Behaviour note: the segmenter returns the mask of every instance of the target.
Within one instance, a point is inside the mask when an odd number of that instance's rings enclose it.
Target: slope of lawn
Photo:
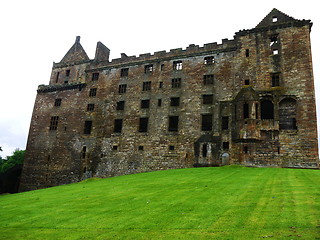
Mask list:
[[[283,239],[320,239],[320,170],[265,168],[249,168],[234,166],[216,168],[200,168],[172,170],[130,175],[105,179],[90,179],[84,182],[46,189],[16,194],[0,196],[0,239],[144,239],[260,239],[264,238]]]

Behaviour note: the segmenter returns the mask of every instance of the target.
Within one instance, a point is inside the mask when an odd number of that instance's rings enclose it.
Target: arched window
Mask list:
[[[274,107],[273,103],[269,100],[263,100],[261,103],[261,119],[274,119]]]
[[[280,129],[285,129],[292,130],[297,129],[296,122],[296,100],[295,100],[291,98],[285,98],[287,99],[283,99],[279,104],[279,125]]]

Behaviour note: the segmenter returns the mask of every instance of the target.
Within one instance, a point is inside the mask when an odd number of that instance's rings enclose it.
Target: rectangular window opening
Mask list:
[[[251,80],[248,79],[244,80],[244,85],[250,85],[250,81]]]
[[[224,116],[223,118],[222,116],[221,129],[224,130],[228,130],[229,126],[229,117],[228,116]]]
[[[246,49],[245,55],[247,56],[245,57],[249,57],[250,53],[249,49]]]
[[[140,151],[144,151],[144,146],[140,145],[139,147],[138,145],[138,150]]]
[[[173,70],[182,70],[182,61],[174,61],[173,64]]]
[[[59,119],[59,116],[52,116],[50,122],[50,128],[48,129],[53,130],[57,130],[58,123]]]
[[[149,73],[153,72],[154,68],[153,70],[153,64],[148,64],[150,65],[145,65],[144,71],[145,73]]]
[[[174,151],[175,150],[175,146],[174,145],[170,145],[169,147],[169,151]]]
[[[162,103],[162,99],[158,99],[158,107],[161,107]]]
[[[169,116],[169,122],[168,131],[175,132],[179,131],[178,130],[179,118],[179,116]]]
[[[170,100],[170,106],[179,106],[180,104],[180,98],[178,97],[171,97]]]
[[[89,97],[95,97],[97,92],[97,88],[91,88],[89,92]]]
[[[88,134],[87,135],[91,134],[92,126],[92,121],[85,121],[84,130],[84,134]]]
[[[122,93],[126,93],[127,85],[128,84],[121,84],[120,83],[118,92],[121,94]]]
[[[99,73],[92,73],[92,81],[97,81],[99,78]]]
[[[204,114],[202,115],[202,119],[201,130],[204,131],[211,131],[212,129],[212,114]]]
[[[172,88],[180,88],[181,86],[181,78],[174,78],[173,80],[172,78],[171,84]]]
[[[61,98],[57,98],[59,99],[55,99],[54,107],[55,106],[56,107],[60,107],[61,105],[61,100],[62,102]]]
[[[66,77],[69,77],[70,75],[70,69],[66,70],[66,74],[65,72]]]
[[[140,118],[139,121],[139,132],[147,132],[148,130],[148,118],[147,118],[143,117],[145,118]]]
[[[214,56],[208,56],[204,58],[204,64],[207,65],[211,65],[215,63],[215,59]]]
[[[88,104],[87,107],[87,111],[94,111],[95,104]]]
[[[118,101],[116,106],[116,110],[124,110],[125,102],[126,101]]]
[[[112,149],[113,151],[117,151],[118,150],[118,146],[117,145],[113,145]]]
[[[210,75],[204,75],[203,78],[203,84],[206,85],[210,85],[214,83],[214,75],[212,74],[208,74]]]
[[[163,82],[159,82],[159,88],[162,89],[163,87]]]
[[[121,133],[122,131],[123,119],[115,119],[114,124],[114,133]]]
[[[243,118],[246,118],[244,119],[249,118],[249,104],[248,103],[244,103],[243,106]]]
[[[122,68],[120,74],[121,77],[127,77],[128,76],[129,68]]]
[[[275,73],[271,74],[272,87],[275,87],[280,86],[280,73]]]
[[[203,104],[212,104],[213,102],[213,95],[211,94],[207,94],[209,95],[202,95]]]
[[[146,109],[150,107],[150,100],[148,99],[144,100],[141,100],[141,107],[142,109]]]
[[[229,142],[223,142],[223,150],[229,150]]]
[[[56,77],[56,78],[55,82],[58,83],[60,72],[57,72]]]
[[[143,86],[142,90],[145,91],[150,91],[151,89],[151,81],[146,81],[148,82],[143,82]]]

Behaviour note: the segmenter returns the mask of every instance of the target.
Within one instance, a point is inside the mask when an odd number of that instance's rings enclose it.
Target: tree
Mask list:
[[[25,150],[21,150],[17,149],[13,152],[13,154],[12,156],[8,156],[6,160],[2,159],[0,162],[0,173],[2,173],[6,171],[16,165],[21,164],[23,163]]]

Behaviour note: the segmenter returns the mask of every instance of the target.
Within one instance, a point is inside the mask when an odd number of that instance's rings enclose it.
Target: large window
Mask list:
[[[128,75],[129,68],[123,68],[122,70],[121,68],[120,76],[123,77],[127,77]]]
[[[57,130],[58,123],[59,119],[59,116],[52,116],[50,122],[50,128],[48,129],[53,130]]]
[[[87,135],[91,134],[92,126],[92,121],[85,121],[84,130],[84,134],[89,134]]]
[[[180,116],[169,116],[169,122],[168,131],[176,132],[178,131],[179,117]]]
[[[172,79],[171,83],[173,84],[171,85],[173,89],[174,88],[180,88],[181,86],[181,78],[174,78],[176,79]]]
[[[148,130],[148,118],[146,117],[142,117],[144,118],[140,118],[139,121],[139,132],[147,132]]]
[[[274,107],[273,103],[269,100],[263,100],[261,103],[261,119],[274,119]]]
[[[114,124],[114,132],[117,133],[121,133],[122,131],[123,119],[115,119]]]
[[[201,130],[204,131],[211,131],[212,129],[212,114],[204,114],[202,115],[202,119]]]

